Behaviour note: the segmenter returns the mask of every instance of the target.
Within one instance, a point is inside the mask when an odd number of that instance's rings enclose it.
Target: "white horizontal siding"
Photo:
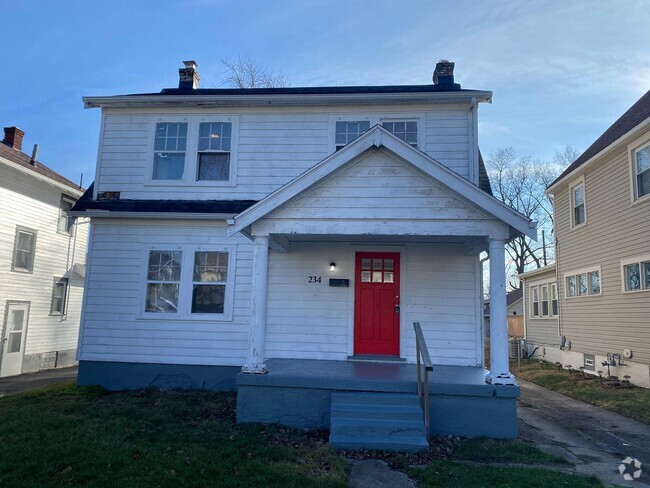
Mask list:
[[[80,318],[81,299],[83,292],[83,279],[73,274],[70,278],[68,307],[66,317],[50,315],[51,297],[54,277],[68,277],[74,252],[74,263],[85,264],[88,224],[77,225],[76,238],[57,232],[59,212],[62,191],[56,187],[37,180],[0,163],[0,315],[4,320],[7,301],[30,301],[25,354],[36,354],[55,351],[72,350],[76,349]],[[37,231],[33,273],[11,272],[15,234],[17,225]]]
[[[241,365],[247,353],[250,306],[250,291],[252,248],[251,242],[242,237],[225,238],[225,223],[189,223],[150,221],[114,222],[94,223],[92,259],[88,269],[88,289],[81,341],[80,359],[85,360],[219,365]],[[186,245],[199,246],[236,246],[236,256],[232,321],[171,320],[167,317],[141,319],[145,286],[146,250],[154,246],[175,248]]]
[[[106,110],[100,142],[99,166],[96,181],[99,191],[120,191],[123,199],[167,199],[171,198],[192,199],[252,199],[259,200],[316,164],[334,151],[331,118],[339,113],[335,107],[317,107],[304,110],[293,108],[239,108],[239,127],[237,143],[237,168],[236,185],[213,187],[190,185],[152,185],[149,179],[153,154],[150,134],[157,120],[185,115],[215,116],[224,112],[216,107],[209,111],[193,109],[163,111],[138,109],[137,113],[126,109]],[[410,113],[423,117],[420,129],[422,150],[464,177],[469,175],[469,146],[468,107],[450,104],[433,110],[428,106],[389,106],[375,105],[370,107],[346,107],[345,113],[373,114]]]

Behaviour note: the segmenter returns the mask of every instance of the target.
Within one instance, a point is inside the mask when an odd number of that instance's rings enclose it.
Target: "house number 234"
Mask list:
[[[308,276],[308,283],[321,283],[322,281],[322,280],[321,276]]]

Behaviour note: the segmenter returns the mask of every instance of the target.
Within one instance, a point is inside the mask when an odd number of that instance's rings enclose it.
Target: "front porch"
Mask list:
[[[356,395],[359,401],[349,398],[342,400],[349,403],[362,403],[373,397],[369,394],[385,394],[394,404],[398,395],[407,402],[410,398],[417,402],[417,373],[416,364],[345,361],[282,359],[268,359],[268,373],[263,375],[239,374],[236,379],[238,393],[237,422],[278,423],[292,427],[332,429],[331,416],[335,396],[343,392]],[[519,386],[487,384],[485,380],[487,371],[482,368],[459,366],[434,366],[429,380],[430,416],[429,435],[486,436],[496,438],[513,438],[517,435],[516,412],[516,399],[519,394]]]

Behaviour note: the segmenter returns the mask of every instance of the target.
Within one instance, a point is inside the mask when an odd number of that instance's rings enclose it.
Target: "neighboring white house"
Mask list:
[[[343,376],[369,375],[379,382],[371,388],[403,388],[415,392],[416,336],[413,323],[420,322],[432,362],[442,368],[431,378],[438,395],[455,386],[447,402],[464,392],[462,407],[440,402],[432,410],[432,431],[510,437],[516,434],[515,399],[519,391],[508,372],[504,256],[505,241],[523,233],[537,236],[531,221],[496,200],[489,191],[477,144],[479,103],[491,102],[492,92],[462,89],[454,82],[453,63],[439,62],[431,85],[238,89],[199,89],[195,62],[187,62],[178,87],[157,93],[84,98],[85,106],[103,108],[96,182],[74,209],[74,214],[92,218],[86,297],[78,352],[80,384],[100,384],[113,389],[155,386],[238,388],[238,421],[272,421],[295,425],[330,426],[330,389],[365,389],[374,382],[345,383]],[[492,372],[483,370],[481,251],[491,253],[492,320]],[[479,421],[486,408],[503,421],[490,424]],[[268,387],[291,387],[276,398]],[[408,382],[396,381],[409,371]]]
[[[50,368],[74,365],[79,327],[87,242],[88,226],[77,222],[67,214],[82,194],[81,188],[36,160],[36,149],[31,157],[21,151],[24,132],[15,127],[4,128],[4,139],[0,144],[0,316],[2,320],[2,347],[0,351],[0,376],[8,376]]]

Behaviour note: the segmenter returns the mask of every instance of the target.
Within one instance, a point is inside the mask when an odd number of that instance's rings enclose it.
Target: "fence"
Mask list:
[[[524,319],[523,315],[513,315],[507,317],[507,327],[508,337],[524,337]]]

